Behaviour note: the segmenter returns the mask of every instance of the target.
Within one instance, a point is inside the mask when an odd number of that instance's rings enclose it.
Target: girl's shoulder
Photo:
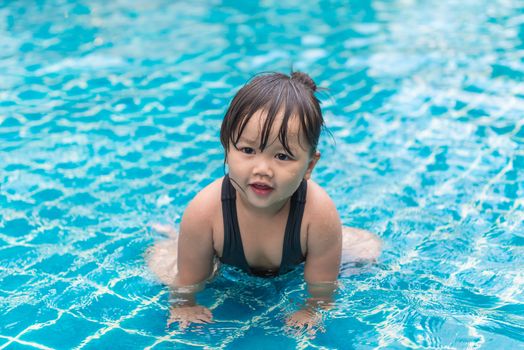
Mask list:
[[[220,208],[221,204],[221,188],[223,177],[216,180],[209,184],[197,193],[187,206],[185,213],[194,216],[200,216],[204,220],[209,219],[213,219],[214,213],[215,215]]]
[[[313,180],[309,179],[307,182],[306,208],[310,207],[311,208],[322,208],[326,205],[334,205],[333,201],[327,192],[319,185]]]
[[[308,231],[325,231],[326,228],[332,228],[340,226],[340,218],[335,204],[327,192],[322,187],[312,180],[308,180],[308,186],[306,199],[306,203],[304,211],[304,219],[307,223]]]
[[[213,207],[221,203],[221,192],[223,177],[215,180],[199,191],[196,195],[191,202],[195,202],[203,208]]]

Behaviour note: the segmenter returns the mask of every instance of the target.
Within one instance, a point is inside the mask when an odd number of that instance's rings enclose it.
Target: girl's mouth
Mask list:
[[[263,196],[267,195],[274,189],[268,185],[255,183],[250,185],[251,188],[255,194]]]

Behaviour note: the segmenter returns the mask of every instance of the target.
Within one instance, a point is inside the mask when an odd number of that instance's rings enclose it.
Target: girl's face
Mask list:
[[[261,209],[269,213],[275,213],[280,210],[297,189],[303,179],[309,179],[312,171],[320,156],[317,151],[311,156],[310,147],[305,141],[304,135],[299,135],[299,122],[297,117],[289,119],[287,137],[289,149],[293,152],[293,156],[287,153],[278,138],[278,133],[282,120],[282,116],[277,116],[270,134],[266,148],[262,151],[258,148],[260,144],[261,132],[266,116],[266,112],[258,110],[249,120],[236,147],[230,142],[227,159],[229,170],[229,175],[236,190],[243,204],[254,209]]]

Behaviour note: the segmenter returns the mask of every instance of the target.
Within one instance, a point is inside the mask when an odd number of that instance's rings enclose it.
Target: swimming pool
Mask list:
[[[283,349],[453,348],[512,349],[523,348],[524,142],[524,87],[523,80],[524,18],[522,1],[349,1],[269,1],[240,4],[230,1],[197,1],[190,5],[165,1],[58,1],[5,2],[0,5],[0,304],[0,348],[81,349],[178,348],[265,349],[276,344]],[[312,339],[283,332],[283,320],[304,294],[300,271],[271,281],[242,277],[227,268],[200,296],[201,303],[212,308],[216,323],[181,332],[175,327],[165,330],[168,292],[145,267],[143,253],[160,236],[150,228],[153,221],[177,225],[189,198],[223,172],[218,130],[227,104],[241,84],[259,70],[289,71],[291,67],[308,72],[320,85],[331,89],[321,98],[326,121],[336,143],[325,133],[319,146],[323,156],[313,176],[336,201],[343,223],[379,233],[386,245],[381,261],[354,274],[355,266],[343,266],[337,309],[325,316],[325,331]]]

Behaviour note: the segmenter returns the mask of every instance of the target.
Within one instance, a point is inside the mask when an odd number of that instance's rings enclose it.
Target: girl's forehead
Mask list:
[[[261,134],[265,124],[267,117],[267,111],[259,110],[252,115],[247,123],[242,136],[251,136],[257,139]],[[290,141],[294,138],[298,139],[300,132],[300,126],[299,117],[292,115],[287,122],[287,130],[286,135]],[[280,111],[276,116],[271,126],[270,135],[270,139],[277,137],[283,121],[284,111]]]
[[[267,112],[263,111],[256,111],[249,119],[240,136],[240,140],[245,140],[254,143],[259,143],[262,137],[262,133],[267,117]],[[307,142],[305,142],[305,137],[302,138],[299,118],[293,115],[287,120],[286,137],[286,142],[291,149],[297,151],[299,149],[308,150]],[[268,139],[268,146],[276,145],[280,145],[279,133],[283,120],[283,111],[277,114],[272,124]]]

